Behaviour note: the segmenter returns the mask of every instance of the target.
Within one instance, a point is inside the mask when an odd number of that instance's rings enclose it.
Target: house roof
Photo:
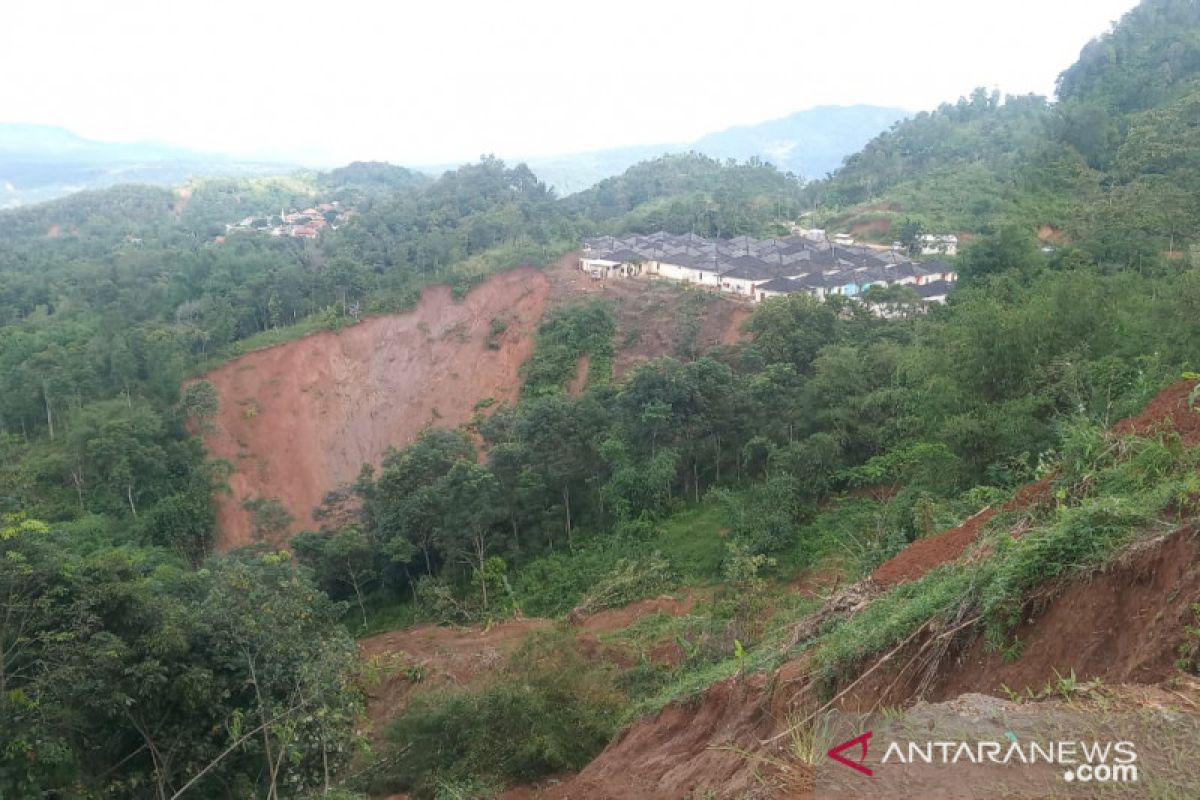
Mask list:
[[[913,287],[924,300],[933,297],[945,296],[954,288],[955,283],[943,280],[941,280],[919,285]]]
[[[788,294],[812,288],[797,280],[785,277],[778,277],[761,284],[756,287],[758,290],[769,291]]]

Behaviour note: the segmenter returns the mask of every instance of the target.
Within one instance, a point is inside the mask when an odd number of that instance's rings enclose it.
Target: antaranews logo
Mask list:
[[[868,776],[873,776],[873,770],[863,764],[867,758],[869,745],[873,732],[868,731],[852,739],[846,741],[828,750],[827,755],[834,760]],[[857,747],[861,747],[861,756],[857,761],[853,761],[842,755],[844,751]]]
[[[1098,783],[1134,783],[1138,781],[1137,753],[1134,743],[1129,741],[1088,741],[1076,740],[1019,742],[1012,733],[1005,742],[993,740],[889,741],[879,764],[930,765],[961,765],[974,764],[1029,765],[1045,764],[1064,768],[1060,776],[1065,782]],[[870,777],[874,776],[874,770],[866,765],[873,731],[868,731],[828,749],[827,755],[836,762]],[[848,751],[858,757],[853,759],[844,754]]]

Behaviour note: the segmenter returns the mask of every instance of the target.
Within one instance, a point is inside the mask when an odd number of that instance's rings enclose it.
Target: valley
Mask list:
[[[618,8],[578,24],[571,9],[373,9],[359,13],[204,14],[158,38],[176,48],[206,30],[204,88],[220,85],[223,106],[178,116],[181,87],[151,100],[158,73],[138,67],[138,80],[99,81],[123,40],[139,59],[155,28],[117,2],[97,30],[107,45],[46,97],[63,104],[95,131],[154,131],[186,119],[203,141],[345,149],[364,159],[326,170],[221,163],[173,173],[190,151],[154,145],[100,145],[48,124],[0,124],[0,151],[37,154],[1,184],[0,234],[0,797],[75,800],[726,800],[802,798],[1198,798],[1200,790],[1200,418],[1200,8],[1194,0],[1133,0],[1108,28],[1096,3],[1041,9],[1037,27],[1020,8],[987,9],[989,35],[1019,30],[1021,66],[1046,72],[1037,82],[940,94],[946,75],[1012,76],[1013,49],[965,39],[983,10],[869,12],[778,6],[769,24],[737,32],[715,15],[677,14],[655,52],[623,59],[593,46],[640,31]],[[572,151],[590,151],[570,163],[509,163],[491,154],[434,175],[375,159],[389,152]],[[854,17],[855,42],[888,59],[864,90],[844,59],[852,40],[805,27],[833,12]],[[78,20],[27,26],[43,9],[29,4],[13,18],[46,53]],[[823,91],[848,103],[893,94],[895,106],[846,105],[731,129],[729,125],[819,103]],[[253,78],[284,65],[307,82],[294,97],[263,93]],[[653,144],[605,149],[637,138],[696,142],[697,152],[659,155]],[[15,97],[63,66],[60,55],[10,87]],[[172,81],[195,85],[199,59],[173,59]],[[701,53],[720,53],[714,72],[670,52]],[[823,47],[842,60],[827,76],[811,67]],[[541,42],[579,50],[546,66]],[[299,46],[326,66],[292,68]],[[766,47],[783,30],[803,46]],[[898,106],[937,89],[912,115]],[[113,85],[147,93],[115,102]],[[452,33],[457,66],[441,66]]]

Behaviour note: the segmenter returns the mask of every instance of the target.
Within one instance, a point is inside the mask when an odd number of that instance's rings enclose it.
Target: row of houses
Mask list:
[[[341,208],[338,201],[319,204],[302,210],[282,211],[277,215],[261,217],[249,216],[235,223],[225,224],[227,234],[238,232],[251,232],[305,239],[316,239],[324,230],[335,230],[354,214],[353,210]]]
[[[918,237],[915,243],[916,249],[922,256],[947,256],[952,257],[957,255],[959,241],[957,236],[952,234],[925,234]],[[809,240],[821,242],[832,241],[833,244],[841,246],[853,246],[855,242],[851,234],[845,233],[836,233],[830,241],[824,229],[816,228],[805,228],[795,225],[792,232],[797,235]],[[903,242],[897,241],[892,244],[892,250],[897,252],[909,249]]]
[[[660,232],[648,235],[585,238],[578,266],[594,278],[660,278],[704,286],[760,302],[770,297],[805,292],[819,299],[834,295],[856,297],[873,286],[908,285],[927,301],[943,302],[958,278],[955,268],[944,261],[914,261],[894,251],[840,245],[799,236],[762,240],[743,236],[731,239],[711,239],[690,234],[676,235]]]

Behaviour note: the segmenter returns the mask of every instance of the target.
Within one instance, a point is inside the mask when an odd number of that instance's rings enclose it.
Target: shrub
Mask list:
[[[498,681],[480,690],[450,690],[419,695],[391,727],[388,734],[400,753],[376,789],[409,791],[417,798],[437,797],[438,786],[487,783],[506,780],[529,781],[558,772],[578,770],[604,747],[616,730],[624,700],[616,689],[612,671],[584,659],[569,631],[556,630],[533,633],[507,663]]]

